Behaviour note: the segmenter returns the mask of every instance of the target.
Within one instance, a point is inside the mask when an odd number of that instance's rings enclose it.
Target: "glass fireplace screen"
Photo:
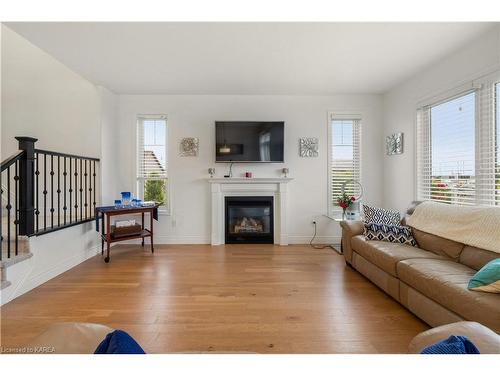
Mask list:
[[[232,206],[228,210],[228,228],[230,233],[239,235],[250,234],[269,234],[271,231],[271,209],[269,206],[239,207]]]

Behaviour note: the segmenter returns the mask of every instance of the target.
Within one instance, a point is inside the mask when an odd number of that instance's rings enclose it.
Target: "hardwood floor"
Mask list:
[[[354,270],[345,266],[343,257],[331,250],[316,250],[307,246],[233,245],[214,247],[206,245],[182,245],[156,246],[154,254],[137,246],[119,245],[112,249],[111,263],[107,264],[98,255],[2,307],[1,316],[1,345],[5,347],[21,346],[46,329],[51,323],[67,321],[96,322],[127,331],[150,353],[205,351],[228,351],[270,353],[405,353],[410,339],[429,327]]]

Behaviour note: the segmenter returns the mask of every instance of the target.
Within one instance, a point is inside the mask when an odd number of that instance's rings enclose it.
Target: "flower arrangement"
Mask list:
[[[343,194],[337,198],[337,205],[343,209],[343,217],[345,217],[345,215],[346,209],[350,207],[356,200],[356,198],[345,193],[341,193]]]

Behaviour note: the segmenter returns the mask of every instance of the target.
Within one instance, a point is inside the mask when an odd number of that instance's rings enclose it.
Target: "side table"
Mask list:
[[[99,231],[99,221],[102,217],[101,228],[101,237],[102,245],[101,254],[104,255],[104,245],[106,242],[106,256],[104,260],[107,264],[110,260],[110,247],[111,243],[141,238],[141,246],[144,247],[144,240],[146,237],[150,237],[151,252],[154,253],[153,236],[153,219],[158,220],[158,205],[153,206],[141,206],[137,207],[131,206],[118,207],[112,206],[108,206],[96,207],[95,211],[96,225],[96,231]],[[116,238],[111,235],[111,217],[113,216],[137,214],[141,213],[142,224],[141,222],[142,231],[138,234]],[[144,223],[144,219],[145,213],[149,213],[150,219],[150,228],[146,230]]]

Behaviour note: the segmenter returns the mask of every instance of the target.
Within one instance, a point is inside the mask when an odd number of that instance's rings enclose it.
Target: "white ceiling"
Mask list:
[[[6,25],[32,42],[87,79],[121,94],[323,94],[346,93],[382,93],[463,45],[491,27],[489,23],[96,23],[7,23]]]

